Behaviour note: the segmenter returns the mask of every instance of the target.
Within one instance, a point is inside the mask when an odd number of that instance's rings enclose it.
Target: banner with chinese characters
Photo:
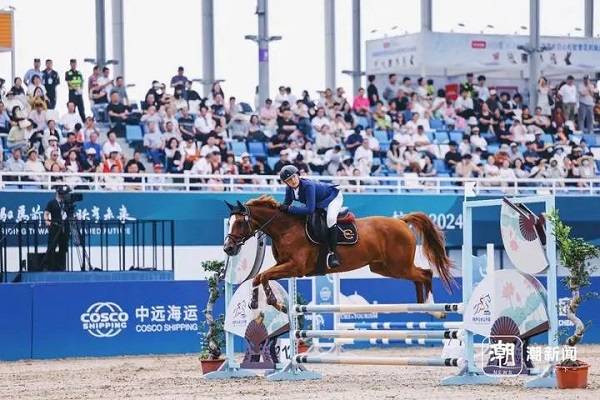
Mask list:
[[[160,354],[200,352],[199,324],[204,318],[200,314],[206,304],[207,292],[205,282],[181,281],[155,281],[151,282],[121,282],[38,284],[33,286],[33,308],[32,325],[33,333],[32,352],[33,358],[52,358],[125,355],[132,354]],[[218,304],[216,314],[222,313],[222,304]]]
[[[246,201],[261,194],[215,193],[95,193],[84,193],[83,202],[77,203],[76,216],[89,221],[103,221],[117,224],[121,221],[146,220],[175,220],[175,243],[179,246],[223,246],[223,219],[229,217],[229,210],[224,202]],[[462,207],[463,196],[454,195],[352,194],[347,192],[344,196],[344,203],[357,217],[378,216],[398,217],[411,212],[420,211],[427,214],[444,230],[448,247],[462,246],[462,230],[463,226]],[[24,192],[0,192],[0,235],[8,235],[9,243],[14,247],[14,223],[21,221],[39,221],[40,233],[47,232],[40,219],[47,202],[53,198],[53,192]],[[569,196],[557,198],[557,206],[565,223],[571,226],[576,235],[600,245],[600,230],[596,229],[600,221],[600,197]],[[475,246],[483,246],[487,243],[502,244],[500,233],[500,209],[493,207],[475,211],[473,229],[478,232],[473,238]],[[112,223],[108,228],[111,236],[118,236],[119,230]],[[531,210],[537,214],[543,210],[533,204]],[[283,201],[283,194],[274,194],[276,200]],[[41,243],[45,243],[45,235],[40,234]],[[128,230],[125,235],[129,236],[134,233]],[[94,230],[94,235],[99,236],[99,232]],[[586,210],[586,214],[579,211]]]
[[[495,35],[433,32],[425,32],[366,41],[367,74],[388,74],[393,73],[424,76],[444,76],[463,75],[467,72],[484,74],[488,71],[496,76],[521,78],[528,76],[530,56],[518,47],[529,45],[529,37],[522,35]],[[541,37],[541,45],[547,49],[538,55],[543,75],[567,75],[571,72],[581,71],[592,73],[596,70],[597,62],[600,52],[600,40],[596,38],[566,37]]]

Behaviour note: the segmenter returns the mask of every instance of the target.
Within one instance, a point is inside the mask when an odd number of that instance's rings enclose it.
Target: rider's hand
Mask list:
[[[279,210],[283,212],[287,212],[289,208],[289,205],[283,204],[282,204],[279,206]]]

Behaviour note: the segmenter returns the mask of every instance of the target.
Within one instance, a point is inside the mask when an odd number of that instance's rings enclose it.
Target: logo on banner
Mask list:
[[[478,40],[473,40],[471,43],[471,47],[474,49],[486,49],[486,41]]]
[[[82,323],[82,328],[93,336],[99,338],[109,338],[117,336],[122,330],[127,328],[127,322],[130,316],[119,305],[113,302],[98,302],[89,306],[86,312],[81,314],[80,319]]]
[[[484,295],[479,298],[479,302],[474,306],[474,315],[487,316],[491,314],[490,312],[491,296],[488,294]]]
[[[320,295],[320,299],[323,301],[329,301],[331,298],[332,293],[330,289],[327,287],[322,287],[319,294]]]
[[[568,297],[558,298],[558,316],[563,318],[567,318],[570,305],[571,298]],[[574,326],[573,322],[567,319],[559,319],[559,326]]]

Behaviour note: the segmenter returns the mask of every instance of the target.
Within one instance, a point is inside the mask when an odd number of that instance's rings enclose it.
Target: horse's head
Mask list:
[[[247,240],[251,238],[258,231],[267,229],[271,223],[279,213],[278,208],[279,204],[276,200],[269,196],[261,196],[260,198],[251,200],[245,205],[238,201],[236,205],[225,202],[230,210],[229,232],[225,240],[223,250],[227,255],[232,256],[239,254],[241,248]]]
[[[236,205],[226,202],[225,202],[230,210],[229,230],[225,240],[223,251],[229,256],[235,256],[239,253],[244,243],[254,234],[255,230],[252,228],[249,208],[245,205],[238,201]]]

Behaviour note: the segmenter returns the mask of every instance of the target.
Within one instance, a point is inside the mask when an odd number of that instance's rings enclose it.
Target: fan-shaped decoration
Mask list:
[[[475,288],[464,312],[465,329],[486,337],[492,335],[492,326],[502,317],[509,317],[518,328],[516,336],[525,339],[545,331],[549,329],[548,314],[546,307],[547,295],[544,288],[535,277],[523,274],[516,270],[497,270],[490,272]],[[508,323],[497,327],[506,328]]]
[[[506,252],[514,266],[521,271],[530,274],[535,274],[543,271],[547,268],[548,264],[544,250],[545,236],[543,225],[544,220],[539,218],[523,205],[516,205],[504,198],[501,210],[501,234],[504,247]]]
[[[252,320],[247,326],[245,335],[246,343],[246,352],[243,360],[240,366],[243,368],[249,368],[272,369],[278,361],[275,350],[275,346],[276,340],[271,339],[267,330],[263,323],[264,317],[264,313],[259,313],[256,319]]]
[[[518,325],[511,318],[507,316],[502,316],[494,321],[490,333],[491,340],[494,342],[497,342],[497,340],[509,341],[515,341],[508,338],[510,337],[518,337],[520,334]]]
[[[251,321],[262,315],[262,322],[267,331],[269,336],[278,335],[285,331],[289,330],[289,320],[287,315],[278,311],[273,307],[266,304],[266,296],[262,287],[259,288],[259,304],[258,309],[254,310],[249,308],[249,304],[252,288],[252,281],[246,281],[238,287],[233,295],[227,310],[225,320],[225,329],[230,332],[241,337],[245,337],[247,328]],[[271,281],[270,285],[277,299],[287,304],[288,295],[284,288],[276,281]]]
[[[488,363],[483,369],[487,374],[510,375],[516,375],[529,372],[523,360],[523,354],[525,354],[522,340],[519,337],[519,327],[511,317],[503,316],[496,320],[492,326],[491,331]]]
[[[248,280],[256,276],[259,272],[262,266],[265,255],[266,243],[266,237],[262,232],[258,232],[254,237],[252,237],[243,245],[239,254],[232,257],[228,257],[228,263],[226,271],[225,279],[228,283],[235,284],[239,284]]]

